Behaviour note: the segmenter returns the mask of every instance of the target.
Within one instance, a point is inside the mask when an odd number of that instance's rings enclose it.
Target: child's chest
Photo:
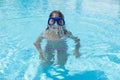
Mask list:
[[[62,36],[61,36],[58,34],[54,32],[46,32],[45,36],[46,34],[45,38],[46,37],[47,40],[55,41],[53,42],[59,43],[59,41],[63,41],[63,40],[67,39],[67,35],[66,34],[62,34]]]

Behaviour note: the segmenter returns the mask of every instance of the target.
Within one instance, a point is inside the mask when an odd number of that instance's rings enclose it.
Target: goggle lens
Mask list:
[[[48,23],[50,25],[54,25],[55,23],[56,21],[57,23],[57,24],[61,26],[65,25],[65,23],[64,19],[59,17],[54,17],[56,18],[49,18]]]

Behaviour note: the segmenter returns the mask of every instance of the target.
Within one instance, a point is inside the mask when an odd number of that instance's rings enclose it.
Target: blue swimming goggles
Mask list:
[[[48,25],[50,25],[51,26],[55,24],[56,21],[59,26],[64,26],[65,24],[65,22],[63,18],[57,17],[51,18],[51,16],[48,20]]]

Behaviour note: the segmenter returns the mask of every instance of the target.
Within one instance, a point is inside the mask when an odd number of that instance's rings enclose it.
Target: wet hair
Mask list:
[[[64,18],[64,14],[63,16],[62,12],[55,10],[56,11],[52,11],[49,16],[49,17],[53,17],[52,16],[54,13],[59,15],[59,17]]]
[[[58,17],[64,18],[64,17],[63,13],[58,10],[55,10],[51,12],[49,16],[50,17],[52,17],[53,14],[58,14],[60,16]],[[48,30],[50,28],[48,27],[45,29]]]

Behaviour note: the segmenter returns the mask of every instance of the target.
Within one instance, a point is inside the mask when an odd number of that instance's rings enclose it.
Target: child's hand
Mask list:
[[[76,58],[80,57],[80,55],[79,50],[75,49],[74,52],[74,54]]]

